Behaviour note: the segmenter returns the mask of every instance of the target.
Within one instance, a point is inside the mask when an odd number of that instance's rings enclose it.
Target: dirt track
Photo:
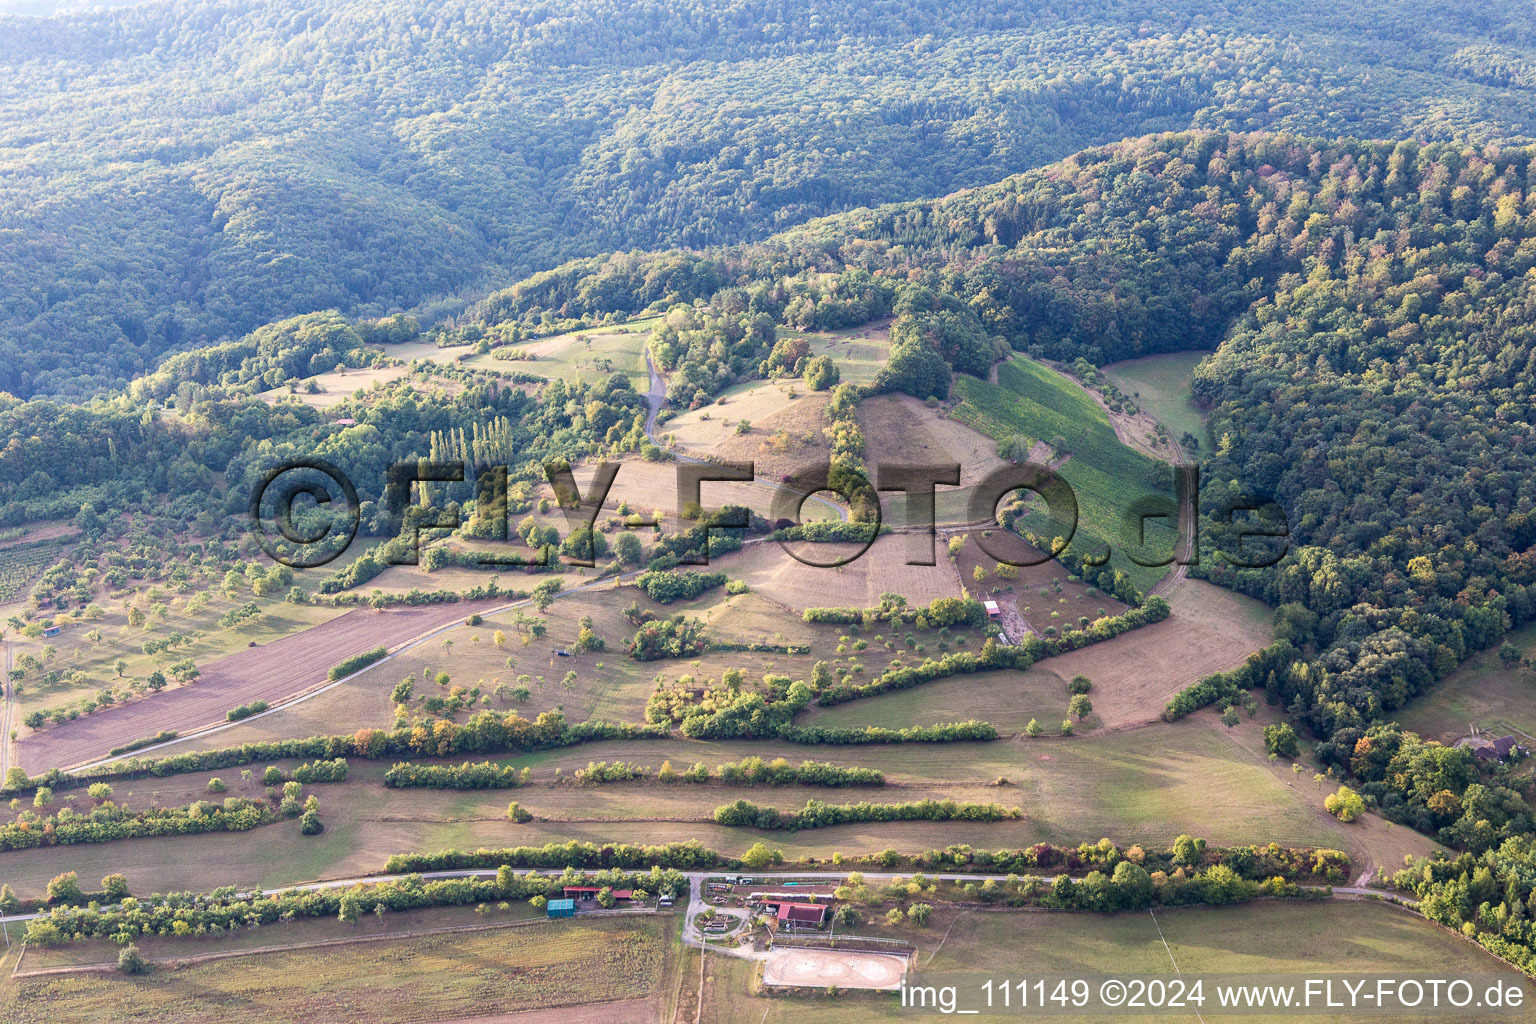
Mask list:
[[[240,651],[202,667],[202,675],[195,683],[34,733],[17,742],[18,763],[33,775],[107,754],[111,748],[167,730],[186,731],[224,721],[229,709],[259,699],[274,703],[323,682],[330,668],[347,657],[381,645],[393,647],[426,631],[503,602],[481,601],[383,610],[356,609],[315,627],[256,648]],[[348,723],[338,722],[337,731],[348,731]]]

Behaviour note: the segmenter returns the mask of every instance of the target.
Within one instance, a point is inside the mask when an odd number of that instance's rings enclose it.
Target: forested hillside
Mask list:
[[[0,390],[77,397],[103,392],[151,370],[165,353],[226,340],[292,315],[334,308],[349,314],[456,311],[464,299],[575,256],[616,250],[730,244],[849,207],[948,193],[1046,163],[1089,145],[1176,127],[1279,129],[1334,136],[1454,138],[1513,143],[1536,137],[1536,46],[1526,4],[1390,3],[1364,10],[1332,3],[1031,4],[826,2],[634,4],[581,0],[555,5],[455,1],[417,10],[403,1],[226,2],[157,3],[46,19],[0,17]]]

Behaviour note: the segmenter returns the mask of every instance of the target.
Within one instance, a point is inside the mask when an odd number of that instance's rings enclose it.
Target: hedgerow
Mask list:
[[[1019,808],[1008,809],[996,804],[958,803],[952,800],[926,800],[912,802],[879,804],[867,802],[852,804],[829,804],[810,799],[800,810],[782,810],[772,807],[760,807],[743,798],[717,808],[713,815],[716,823],[727,826],[774,830],[800,831],[850,823],[931,820],[996,821],[1023,817]]]
[[[333,681],[340,679],[362,669],[384,658],[388,654],[386,646],[380,646],[371,650],[354,655],[344,660],[331,668],[328,674],[328,678]]]
[[[441,765],[398,762],[386,771],[383,784],[392,788],[480,789],[513,788],[528,784],[529,770],[487,761],[478,763],[465,762],[457,765]]]

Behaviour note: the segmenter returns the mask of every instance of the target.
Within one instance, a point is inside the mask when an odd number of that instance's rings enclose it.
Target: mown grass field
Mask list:
[[[1201,974],[1234,973],[1358,974],[1391,973],[1442,977],[1473,973],[1497,973],[1520,977],[1475,946],[1404,911],[1373,903],[1334,901],[1323,904],[1259,903],[1227,908],[1166,909],[1150,914],[967,913],[956,918],[936,913],[926,929],[862,926],[858,933],[906,938],[918,945],[920,969],[908,977],[913,984],[942,973],[1005,974],[1012,977],[1105,975],[1173,978]],[[896,996],[841,997],[833,1004],[821,995],[756,997],[749,992],[751,964],[722,962],[708,991],[705,1019],[732,1024],[769,1024],[834,1019],[856,1023],[910,1018],[899,1010]],[[1190,1019],[1194,1016],[1115,1014],[1113,1021]],[[1082,1021],[1091,1017],[1029,1013],[1028,1020]],[[1202,1019],[1229,1019],[1213,1007],[1215,995],[1208,991]],[[1432,1020],[1477,1021],[1488,1017],[1435,1015]],[[1236,1019],[1252,1021],[1297,1019],[1247,1014]],[[1333,1020],[1382,1020],[1383,1016],[1329,1016]],[[1527,1001],[1536,995],[1536,987],[1526,980]]]
[[[1035,361],[1018,354],[999,367],[998,384],[960,374],[956,380],[954,418],[999,441],[1018,434],[1071,455],[1056,471],[1073,487],[1078,508],[1078,525],[1070,552],[1102,553],[1108,545],[1112,565],[1127,572],[1144,592],[1164,576],[1167,569],[1138,566],[1127,557],[1124,521],[1134,501],[1154,494],[1172,500],[1169,468],[1121,444],[1104,410],[1074,382]],[[1145,520],[1147,556],[1159,556],[1171,550],[1174,534],[1169,520]],[[1043,536],[1064,536],[1068,525],[1054,521],[1040,512],[1026,518],[1026,528]],[[1169,480],[1168,491],[1159,482]]]
[[[406,939],[264,953],[153,971],[132,979],[113,973],[81,973],[6,981],[0,988],[0,1020],[10,1024],[65,1021],[75,1023],[151,1021],[175,1024],[279,1024],[407,1022],[481,1016],[616,1000],[645,1001],[631,1008],[654,1020],[668,991],[668,954],[675,917],[659,915],[545,922],[485,931],[435,934]]]
[[[837,365],[842,382],[864,384],[871,382],[888,361],[890,352],[889,321],[879,321],[846,330],[829,332],[808,332],[803,335],[796,331],[780,329],[780,337],[804,337],[810,342],[812,356],[829,355]]]
[[[593,384],[605,381],[614,373],[626,374],[636,390],[642,392],[647,389],[649,380],[644,354],[655,317],[622,324],[597,327],[508,346],[510,350],[528,352],[534,358],[514,360],[497,359],[494,352],[470,357],[463,364],[469,367],[507,372],[523,372],[550,378]]]
[[[1188,351],[1150,356],[1111,364],[1102,368],[1103,372],[1140,407],[1164,425],[1176,441],[1187,431],[1199,439],[1202,451],[1210,449],[1205,414],[1191,402],[1191,382],[1194,367],[1211,353],[1207,351]],[[1187,458],[1195,459],[1199,453],[1186,451]]]
[[[498,903],[488,903],[484,915],[472,906],[436,907],[390,913],[380,917],[370,913],[351,925],[336,918],[298,918],[254,928],[201,936],[175,937],[152,935],[138,937],[134,942],[147,960],[163,962],[215,955],[239,954],[278,947],[363,940],[384,941],[408,937],[414,933],[460,929],[468,930],[543,918],[544,913],[521,899],[501,909]],[[99,966],[115,970],[119,947],[109,939],[92,939],[54,947],[28,946],[18,970],[25,973],[62,967]]]
[[[387,763],[354,760],[349,782],[305,787],[319,799],[326,830],[305,838],[291,820],[232,835],[219,833],[14,851],[0,854],[0,874],[23,896],[38,894],[57,872],[75,869],[87,885],[112,872],[123,872],[135,893],[208,889],[221,884],[274,886],[374,872],[392,853],[566,841],[661,843],[694,839],[737,856],[759,839],[793,857],[899,849],[925,850],[962,842],[991,849],[1020,847],[1041,841],[1073,845],[1107,835],[1118,842],[1168,845],[1180,832],[1201,835],[1218,844],[1269,842],[1333,847],[1359,854],[1363,830],[1337,822],[1321,810],[1322,791],[1254,755],[1264,720],[1246,718],[1230,731],[1211,715],[1124,731],[1097,731],[1073,738],[934,745],[838,747],[740,741],[713,743],[679,739],[598,743],[505,760],[533,769],[529,787],[486,791],[386,790],[377,782]],[[585,787],[555,782],[556,767],[567,778],[590,760],[716,765],[750,755],[810,759],[880,768],[891,784],[882,789],[851,792],[848,799],[913,800],[928,797],[994,802],[1024,810],[1020,820],[991,823],[924,822],[855,824],[795,833],[721,827],[707,821],[716,806],[743,797],[764,805],[799,806],[809,797],[841,803],[841,790],[630,783]],[[139,780],[117,784],[115,797],[139,806],[182,803],[202,794],[211,771],[173,780]],[[518,826],[504,820],[505,807],[514,798],[542,819]],[[222,771],[232,793],[240,793],[239,771]]]
[[[1418,732],[1425,737],[1451,743],[1469,735],[1473,726],[1494,736],[1514,734],[1527,741],[1536,735],[1536,671],[1519,666],[1504,667],[1495,649],[1477,653],[1449,676],[1407,707],[1399,710],[1394,716],[1405,728]],[[1527,657],[1536,652],[1536,625],[1529,625],[1505,637]]]

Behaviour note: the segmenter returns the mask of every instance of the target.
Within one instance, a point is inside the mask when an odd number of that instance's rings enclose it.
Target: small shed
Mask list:
[[[44,628],[42,635],[45,637],[52,637],[60,635],[62,631],[62,627],[58,625],[51,625]]]
[[[575,913],[575,904],[573,899],[558,899],[547,901],[547,917],[552,918],[564,918],[573,917]]]
[[[1000,618],[1000,609],[997,601],[987,600],[983,602],[985,610],[989,618],[995,620]]]

